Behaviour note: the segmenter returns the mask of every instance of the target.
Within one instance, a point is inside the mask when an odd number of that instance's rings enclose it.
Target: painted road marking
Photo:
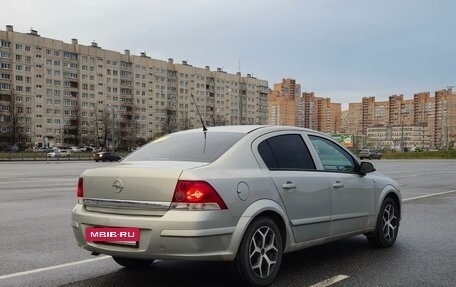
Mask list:
[[[346,275],[338,275],[331,278],[325,280],[313,285],[309,286],[310,287],[324,287],[329,286],[336,283],[346,279],[350,277]]]
[[[456,193],[456,190],[452,190],[450,191],[442,192],[430,194],[420,196],[409,198],[403,199],[402,202],[406,202],[420,199],[425,198],[432,197],[440,195],[450,194],[452,193]]]
[[[96,258],[84,260],[73,262],[57,265],[43,268],[36,269],[15,273],[0,276],[0,280],[8,279],[10,278],[37,273],[66,267],[82,264],[88,263],[96,261],[103,260],[108,258],[112,258],[109,256],[104,256]]]
[[[47,267],[26,271],[4,275],[0,276],[0,280],[31,274],[62,268],[77,265],[98,261],[106,259],[112,257],[108,256],[104,256],[96,258],[78,261]],[[331,278],[325,280],[316,284],[309,286],[310,287],[322,287],[329,286],[340,281],[341,281],[346,279],[350,277],[346,275],[338,275]],[[442,192],[425,195],[409,198],[403,199],[402,202],[407,202],[424,198],[432,197],[447,194],[456,193],[456,190],[452,190],[450,191]]]

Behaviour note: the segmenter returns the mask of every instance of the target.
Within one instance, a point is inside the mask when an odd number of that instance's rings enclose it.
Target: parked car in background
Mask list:
[[[8,152],[18,152],[20,150],[18,146],[12,145],[14,146],[8,146],[3,149],[3,151]]]
[[[71,157],[71,152],[70,150],[62,149],[54,149],[54,151],[47,153],[47,157],[49,157],[54,158],[58,156],[61,157]]]
[[[50,152],[48,151],[52,150],[52,148],[50,149],[46,147],[40,147],[36,149],[35,148],[35,152],[43,153],[46,152]]]
[[[376,150],[366,149],[361,149],[358,154],[358,155],[361,160],[364,159],[381,159],[381,155],[382,156],[380,152]]]
[[[76,146],[73,146],[68,149],[72,152],[81,152],[81,149],[80,148]]]
[[[103,162],[108,161],[112,162],[117,161],[118,161],[122,158],[120,156],[111,152],[97,152],[93,154],[93,157],[96,162],[101,161]]]
[[[114,165],[86,170],[80,176],[77,187],[77,203],[72,211],[72,227],[78,245],[96,254],[110,254],[117,263],[128,268],[146,268],[157,259],[234,261],[234,269],[248,285],[263,286],[270,284],[278,274],[283,253],[289,252],[351,236],[364,234],[373,247],[390,247],[395,243],[400,223],[401,197],[398,184],[376,171],[372,163],[363,162],[335,141],[323,134],[309,129],[281,126],[253,126],[241,125],[188,130],[166,135],[142,147]],[[104,237],[111,230],[118,237]],[[118,235],[126,233],[131,231],[129,238]],[[99,153],[98,160],[108,153]],[[376,252],[371,256],[381,256]]]
[[[94,151],[94,148],[90,146],[82,146],[84,147],[79,147],[79,150],[82,152],[90,152]]]

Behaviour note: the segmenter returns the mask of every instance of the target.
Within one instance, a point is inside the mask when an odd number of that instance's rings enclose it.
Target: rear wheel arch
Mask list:
[[[253,218],[252,223],[256,218],[265,217],[272,219],[277,226],[281,235],[282,239],[282,245],[283,249],[285,249],[287,234],[285,223],[283,217],[275,211],[268,210],[260,213]]]
[[[244,233],[234,260],[233,265],[238,276],[243,282],[250,286],[268,286],[276,277],[280,268],[284,249],[282,228],[277,224],[281,220],[277,218],[275,213],[263,212],[252,218]]]
[[[262,199],[251,204],[240,217],[232,237],[234,239],[231,243],[230,249],[233,251],[234,259],[239,249],[241,242],[241,240],[244,236],[248,228],[257,218],[264,217],[271,218],[277,226],[282,237],[283,250],[286,252],[290,248],[286,248],[294,243],[289,241],[293,239],[291,228],[287,223],[287,217],[285,212],[281,206],[275,201],[267,199]]]

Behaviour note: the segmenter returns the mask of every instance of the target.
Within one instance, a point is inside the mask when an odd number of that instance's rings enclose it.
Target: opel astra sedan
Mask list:
[[[78,244],[95,255],[104,254],[111,255],[116,262],[128,268],[145,268],[156,259],[203,260],[233,261],[236,271],[245,283],[252,286],[264,286],[270,284],[278,274],[283,254],[355,235],[364,234],[371,245],[377,247],[390,247],[395,243],[400,221],[401,197],[398,185],[391,179],[375,171],[373,163],[360,161],[357,157],[323,134],[307,129],[279,126],[228,126],[184,131],[166,135],[144,146],[116,164],[84,171],[78,180],[77,195],[78,201],[72,212],[72,227]]]

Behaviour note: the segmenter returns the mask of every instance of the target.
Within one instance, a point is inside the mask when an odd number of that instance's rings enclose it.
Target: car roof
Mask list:
[[[223,126],[207,127],[207,132],[227,132],[242,133],[247,134],[259,130],[263,132],[268,132],[288,130],[303,131],[321,133],[314,130],[303,128],[293,126],[271,125],[237,125],[235,126]],[[202,127],[194,129],[177,132],[180,133],[190,133],[199,132],[203,131]]]

